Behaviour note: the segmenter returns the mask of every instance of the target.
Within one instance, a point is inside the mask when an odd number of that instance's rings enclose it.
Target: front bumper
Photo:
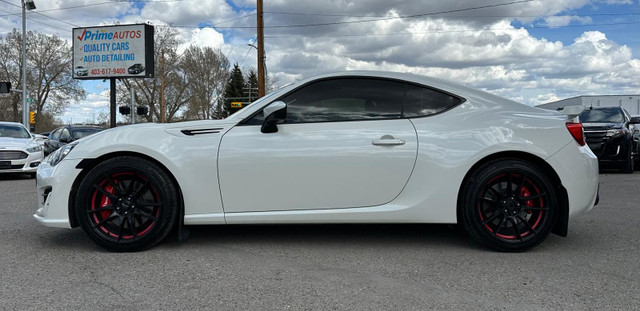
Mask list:
[[[32,153],[27,153],[28,157],[24,159],[12,160],[3,160],[10,162],[10,168],[4,168],[0,169],[0,173],[35,173],[39,165],[44,159],[44,155],[42,151]]]
[[[607,166],[611,165],[616,166],[623,164],[628,160],[629,150],[631,146],[631,141],[629,137],[623,136],[622,137],[610,138],[603,138],[594,142],[589,142],[589,146],[593,152],[598,158],[601,166]]]
[[[78,159],[65,159],[53,167],[46,163],[42,163],[38,169],[36,177],[37,199],[37,211],[33,216],[38,221],[45,226],[62,228],[71,228],[69,217],[69,202],[71,190],[74,182],[81,170],[76,168],[76,165],[82,160]]]

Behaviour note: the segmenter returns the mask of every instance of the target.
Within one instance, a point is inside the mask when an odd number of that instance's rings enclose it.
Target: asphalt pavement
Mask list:
[[[93,244],[81,229],[59,229],[42,227],[32,217],[36,200],[34,180],[24,176],[0,176],[0,310],[82,310],[86,309],[167,310],[171,309],[210,310],[445,310],[640,310],[640,224],[640,171],[633,174],[602,173],[600,188],[601,202],[592,211],[570,221],[568,238],[552,235],[542,244],[529,252],[513,254],[495,252],[476,245],[460,228],[443,225],[299,225],[277,226],[210,226],[192,227],[189,240],[179,243],[172,239],[144,252],[134,253],[113,253],[105,251]]]

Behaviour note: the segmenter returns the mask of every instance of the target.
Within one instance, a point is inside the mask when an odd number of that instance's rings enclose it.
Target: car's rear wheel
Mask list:
[[[179,201],[176,187],[166,172],[154,163],[138,157],[124,156],[109,159],[99,164],[88,173],[79,186],[75,209],[77,219],[80,225],[97,244],[111,251],[139,251],[150,247],[164,239],[173,227],[176,221]]]
[[[529,162],[516,159],[501,159],[484,164],[471,174],[465,185],[459,208],[459,215],[460,221],[471,236],[481,243],[497,250],[513,252],[525,251],[534,247],[543,241],[550,233],[555,220],[558,207],[556,192],[549,179],[542,170]]]

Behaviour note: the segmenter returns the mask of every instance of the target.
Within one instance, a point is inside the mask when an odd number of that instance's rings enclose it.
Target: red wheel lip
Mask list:
[[[135,236],[132,234],[124,235],[120,235],[111,231],[103,225],[99,226],[95,228],[104,235],[125,243],[142,237],[150,231],[156,225],[157,221],[149,220],[151,223],[145,226],[143,230],[139,232],[137,232]],[[124,172],[110,173],[106,176],[96,183],[112,194],[115,194],[114,188],[109,185],[109,178],[110,176],[115,184],[119,183],[117,177],[124,175],[134,176],[145,180],[149,180],[143,175],[133,171],[126,171]],[[94,188],[92,191],[91,200],[91,205],[90,209],[95,211],[98,208],[108,206],[111,199],[105,195],[105,194]],[[160,196],[155,186],[150,184],[149,185],[149,191],[151,191],[156,203],[160,203]],[[102,220],[98,218],[99,211],[90,215],[89,219],[94,227]],[[157,219],[160,213],[160,207],[155,207],[151,214]],[[97,200],[100,200],[100,204],[96,207]],[[104,219],[107,217],[102,217],[100,218]],[[106,188],[112,188],[109,190]]]
[[[511,242],[520,240],[531,235],[531,229],[527,228],[526,227],[526,231],[520,234],[520,238],[516,235],[506,235],[496,232],[494,235],[504,240]],[[494,177],[486,183],[484,189],[490,188],[493,182],[499,179],[507,176],[507,174],[512,174],[516,177],[522,177],[523,174],[515,172],[504,172],[506,173],[501,173]],[[491,234],[494,234],[494,229],[491,228],[487,222],[485,225],[483,215],[482,206],[481,202],[478,202],[478,214],[483,225]],[[539,211],[535,223],[530,227],[534,230],[538,227],[546,215],[545,211]],[[536,193],[541,193],[538,187],[531,178],[526,178],[525,183],[529,180],[529,184],[535,188]],[[544,205],[543,198],[539,197],[541,209]],[[523,184],[523,190],[528,189]],[[483,196],[487,192],[483,190]],[[526,202],[533,201],[530,200]]]

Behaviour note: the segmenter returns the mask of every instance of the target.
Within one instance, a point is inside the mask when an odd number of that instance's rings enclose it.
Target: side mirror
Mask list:
[[[274,133],[278,131],[277,124],[285,121],[286,119],[287,105],[281,101],[277,101],[270,104],[262,110],[265,117],[261,130],[262,133]]]
[[[631,116],[629,123],[632,124],[640,124],[640,116],[633,116],[632,118]]]
[[[66,137],[61,137],[59,140],[60,142],[65,143],[70,143],[71,141],[71,139]]]

